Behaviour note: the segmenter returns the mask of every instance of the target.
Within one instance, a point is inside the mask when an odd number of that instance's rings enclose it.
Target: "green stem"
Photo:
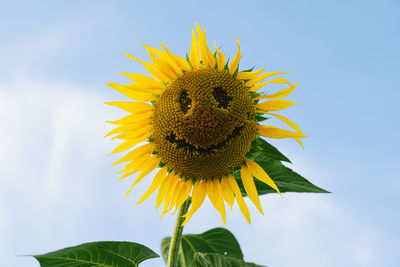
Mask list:
[[[168,256],[168,261],[167,266],[170,267],[177,267],[178,265],[178,257],[179,247],[181,243],[183,228],[182,224],[184,220],[184,217],[182,217],[187,211],[190,205],[190,203],[191,199],[189,197],[182,205],[179,210],[177,217],[174,232],[171,241]]]

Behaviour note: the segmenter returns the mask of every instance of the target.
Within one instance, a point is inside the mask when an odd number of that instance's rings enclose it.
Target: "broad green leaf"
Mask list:
[[[157,254],[145,246],[140,244],[129,242],[104,241],[102,242],[95,242],[82,244],[74,247],[70,247],[41,255],[36,255],[34,256],[39,262],[42,267],[68,267],[72,266],[77,267],[95,266],[110,267],[118,266],[119,267],[136,267],[143,261],[152,258],[160,257]]]
[[[198,235],[189,234],[184,236],[183,234],[179,254],[179,266],[193,266],[194,262],[194,254],[198,252],[205,253],[214,253],[231,257],[239,259],[243,259],[243,255],[240,248],[239,244],[233,234],[227,230],[223,228],[215,228],[208,231]],[[162,244],[162,254],[165,262],[167,261],[169,249],[170,241],[170,237],[168,237],[163,239]]]
[[[252,158],[255,162],[259,164],[271,178],[279,188],[280,192],[298,192],[321,193],[329,193],[329,192],[321,188],[314,185],[306,179],[297,173],[293,171],[289,168],[285,166],[279,161],[271,159],[263,154],[259,153],[254,153]],[[257,189],[259,195],[267,194],[272,193],[276,193],[276,191],[267,185],[260,181],[256,179],[254,179]],[[243,195],[246,195],[242,182],[240,178],[240,171],[235,171],[234,175],[242,192]]]
[[[244,262],[243,260],[230,257],[218,254],[208,253],[196,253],[194,257],[194,266],[199,267],[264,267],[266,266],[256,265],[258,264]]]
[[[255,153],[257,154],[261,153],[265,156],[275,160],[290,162],[290,160],[280,152],[273,146],[260,137],[257,137],[252,141],[251,146],[251,150],[246,156],[246,157],[251,158]]]

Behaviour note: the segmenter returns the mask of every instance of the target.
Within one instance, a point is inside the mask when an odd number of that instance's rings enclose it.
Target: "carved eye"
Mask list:
[[[186,90],[182,90],[179,99],[179,103],[182,111],[185,115],[187,113],[191,106],[192,101],[188,95]]]
[[[222,87],[215,87],[212,93],[215,99],[218,103],[218,107],[221,108],[227,109],[229,103],[232,99],[232,97],[228,96],[225,91],[224,91]]]

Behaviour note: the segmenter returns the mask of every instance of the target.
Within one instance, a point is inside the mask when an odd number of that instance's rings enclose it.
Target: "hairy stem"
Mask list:
[[[187,211],[190,205],[190,198],[188,198],[182,205],[179,210],[179,212],[177,216],[175,227],[173,235],[171,239],[170,248],[169,246],[168,261],[167,266],[170,267],[177,267],[178,265],[178,254],[182,236],[183,228],[182,224],[184,220],[184,217],[182,217]]]

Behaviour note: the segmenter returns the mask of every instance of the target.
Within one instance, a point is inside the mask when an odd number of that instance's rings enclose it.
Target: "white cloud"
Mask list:
[[[7,206],[0,206],[1,219],[0,224],[1,233],[8,233],[5,237],[3,234],[1,242],[8,245],[9,250],[15,248],[14,254],[23,254],[25,249],[24,243],[29,244],[26,239],[35,237],[39,242],[54,240],[55,222],[61,229],[76,235],[76,230],[81,220],[80,216],[93,198],[93,193],[91,189],[97,178],[94,174],[110,148],[103,139],[108,127],[104,120],[113,113],[104,103],[101,93],[93,93],[88,89],[71,85],[37,84],[25,82],[17,84],[0,84],[0,120],[3,126],[0,132],[0,203],[7,203]],[[60,213],[71,214],[67,222],[56,222],[63,217],[57,218]]]

